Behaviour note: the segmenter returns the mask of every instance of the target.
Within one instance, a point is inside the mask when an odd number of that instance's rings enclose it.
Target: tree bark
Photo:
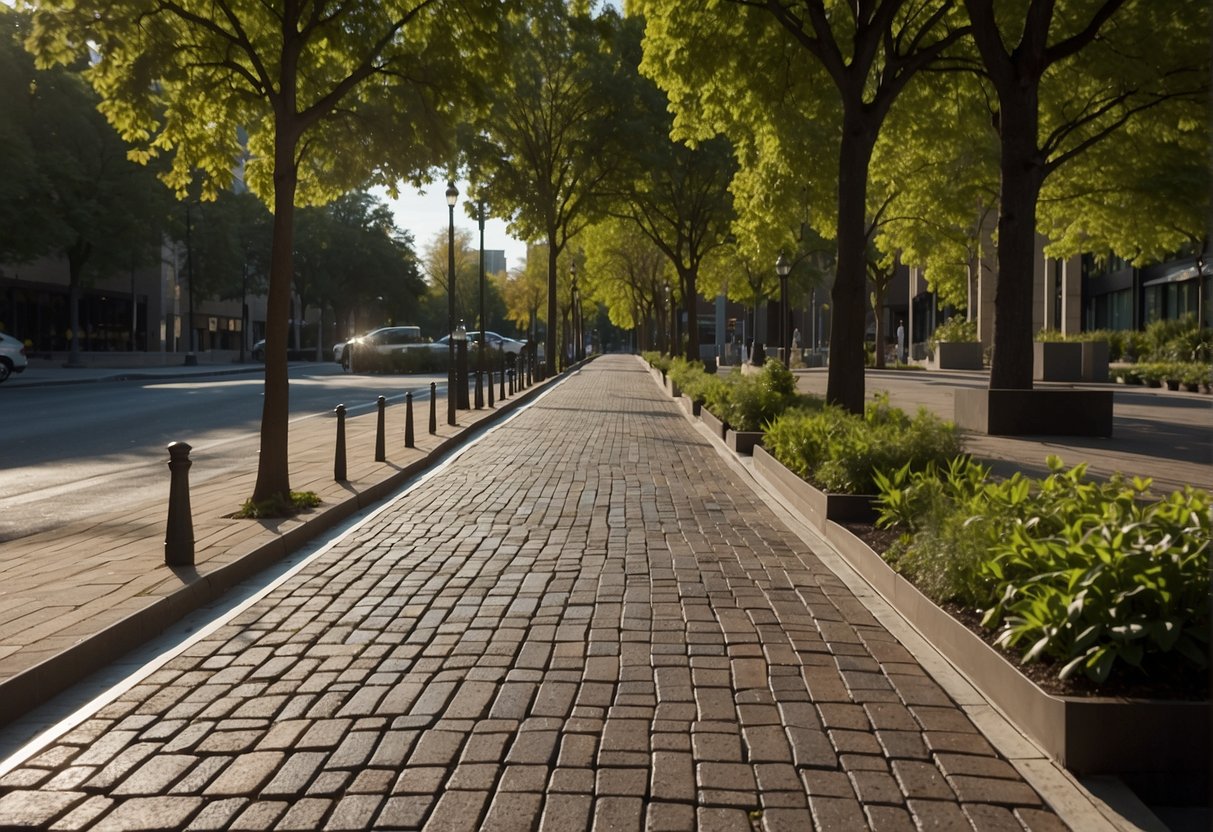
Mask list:
[[[866,317],[866,191],[869,174],[868,169],[877,130],[858,114],[844,114],[844,128],[839,154],[839,178],[837,232],[837,273],[832,292],[829,366],[826,397],[828,402],[839,406],[852,413],[862,413],[864,405],[864,325]]]
[[[700,357],[697,306],[698,301],[697,280],[697,271],[691,267],[683,267],[678,270],[683,293],[685,311],[687,316],[687,332],[685,357],[687,361],[698,361]]]
[[[559,316],[557,303],[558,257],[558,252],[556,244],[556,228],[548,228],[548,259],[547,330],[545,336],[545,375],[551,375],[554,367],[558,365],[559,354],[558,349],[558,339]]]
[[[252,498],[256,503],[272,499],[290,500],[288,444],[289,389],[287,371],[288,322],[293,273],[293,220],[297,173],[293,132],[280,123],[275,137],[274,208],[269,287],[267,297],[264,395],[257,480]]]
[[[1044,177],[1044,165],[1037,148],[1038,112],[1036,85],[1022,85],[1013,90],[1000,90],[1000,207],[997,254],[998,275],[994,303],[993,352],[989,389],[1033,389],[1032,311],[1037,200]]]

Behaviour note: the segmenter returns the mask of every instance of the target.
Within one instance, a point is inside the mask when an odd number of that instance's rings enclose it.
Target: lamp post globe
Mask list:
[[[787,281],[791,266],[782,250],[777,259],[775,267],[780,283],[780,343],[783,360],[785,367],[790,367],[790,347],[788,339]]]
[[[447,411],[448,425],[456,425],[456,360],[454,336],[455,324],[455,263],[454,240],[454,209],[459,196],[459,192],[453,181],[449,181],[445,194],[448,207],[448,336],[448,404]]]

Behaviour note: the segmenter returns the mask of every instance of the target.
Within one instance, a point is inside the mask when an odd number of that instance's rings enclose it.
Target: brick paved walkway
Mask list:
[[[197,829],[657,830],[962,829],[1060,829],[1062,824],[917,663],[739,478],[631,357],[600,358],[304,568],[302,572],[0,780],[0,826],[76,829],[186,828]]]

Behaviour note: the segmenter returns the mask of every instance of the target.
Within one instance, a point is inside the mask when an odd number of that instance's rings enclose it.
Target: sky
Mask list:
[[[447,231],[448,225],[448,210],[445,196],[446,182],[435,181],[420,192],[408,185],[401,188],[399,199],[393,200],[385,191],[379,190],[375,193],[392,208],[398,227],[412,232],[416,250],[419,255],[435,233]],[[509,270],[519,266],[525,262],[526,244],[507,235],[504,222],[490,217],[485,224],[485,250],[504,250]],[[456,228],[471,232],[473,240],[478,240],[478,224],[467,215],[466,203],[470,185],[465,181],[457,181],[456,186],[461,193],[455,208],[454,216]],[[487,205],[490,216],[493,209]]]

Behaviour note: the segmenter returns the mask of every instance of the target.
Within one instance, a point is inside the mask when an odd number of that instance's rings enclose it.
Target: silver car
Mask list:
[[[28,365],[24,342],[11,336],[0,333],[0,382],[7,380],[13,372],[20,373],[24,371]]]

